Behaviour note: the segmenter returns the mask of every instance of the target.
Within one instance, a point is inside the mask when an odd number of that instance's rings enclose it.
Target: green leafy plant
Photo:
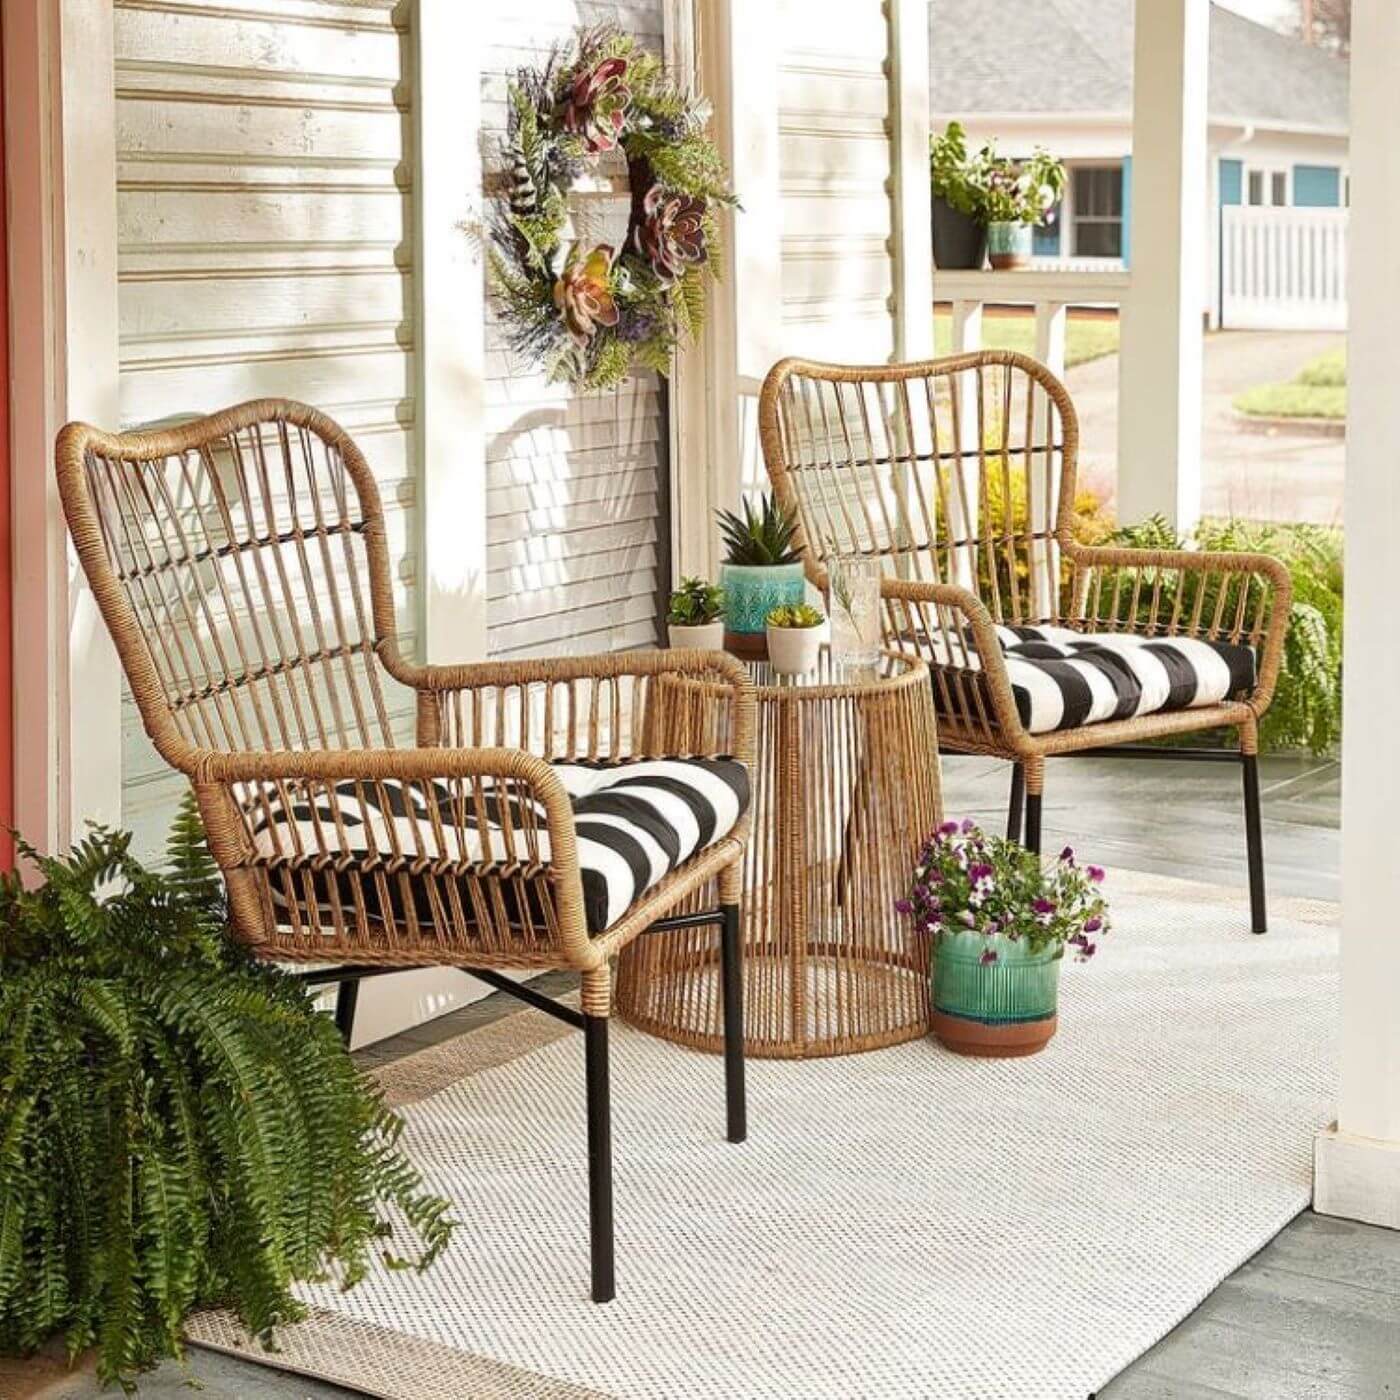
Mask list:
[[[794,515],[780,506],[770,494],[764,493],[757,504],[751,498],[744,501],[741,515],[724,509],[717,512],[727,563],[739,566],[773,566],[795,562],[801,557],[796,542],[797,521]]]
[[[1308,524],[1274,524],[1229,520],[1203,522],[1195,532],[1195,542],[1204,550],[1259,552],[1277,557],[1288,568],[1293,584],[1293,597],[1284,644],[1284,657],[1273,700],[1260,725],[1261,747],[1268,749],[1307,749],[1319,754],[1332,750],[1341,738],[1343,547],[1341,531]],[[1159,517],[1116,531],[1112,541],[1148,549],[1178,548],[1183,543],[1166,521]],[[1208,588],[1201,615],[1209,616],[1219,582]]]
[[[1068,948],[1082,961],[1094,956],[1099,938],[1110,931],[1108,911],[1101,889],[1105,873],[1099,866],[1079,864],[1072,847],[1065,847],[1054,862],[1044,862],[1017,842],[983,833],[973,820],[945,821],[926,843],[916,863],[908,897],[897,902],[896,908],[937,939],[971,933],[986,939],[982,962],[998,962],[997,938],[1024,943],[1032,955],[1052,946],[1061,957]]]
[[[725,597],[723,589],[700,578],[684,577],[680,586],[670,594],[667,622],[679,626],[700,626],[720,620],[725,613]]]
[[[986,153],[984,191],[982,205],[983,216],[987,221],[1038,225],[1049,221],[1063,193],[1066,178],[1063,164],[1038,146],[1024,162],[997,155],[989,149]]]
[[[802,603],[781,605],[770,610],[766,616],[766,624],[771,627],[783,629],[811,629],[819,626],[826,620],[821,611],[812,605]]]
[[[447,1203],[429,1193],[397,1145],[401,1124],[353,1065],[330,1018],[317,1011],[303,982],[255,960],[226,937],[223,888],[188,799],[170,836],[168,872],[151,871],[129,855],[130,835],[97,828],[62,856],[47,856],[19,843],[40,882],[28,889],[17,873],[0,873],[0,1350],[27,1353],[61,1332],[72,1354],[95,1345],[99,1378],[133,1391],[135,1374],[181,1351],[181,1324],[190,1312],[207,1304],[231,1307],[253,1334],[269,1342],[274,1328],[305,1314],[290,1290],[294,1281],[331,1278],[350,1288],[364,1275],[374,1249],[394,1268],[411,1262],[389,1248],[390,1223],[414,1238],[412,1266],[428,1267],[450,1239]]]
[[[941,135],[932,135],[930,139],[930,172],[932,193],[956,210],[976,218],[982,218],[988,150],[986,146],[974,156],[969,154],[965,129],[960,122],[950,121]]]

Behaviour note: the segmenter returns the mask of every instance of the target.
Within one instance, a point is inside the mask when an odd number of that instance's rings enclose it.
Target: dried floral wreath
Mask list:
[[[716,207],[735,203],[723,162],[705,134],[710,104],[685,92],[665,73],[661,60],[620,30],[607,26],[580,31],[572,42],[555,47],[543,67],[520,69],[508,88],[509,115],[504,157],[509,169],[509,194],[495,205],[491,221],[491,282],[502,308],[510,348],[545,365],[550,378],[592,390],[614,385],[637,366],[666,374],[675,348],[696,338],[704,319],[707,279],[719,273]],[[632,200],[627,231],[620,248],[575,237],[566,249],[569,192],[589,167],[614,150],[626,158]]]

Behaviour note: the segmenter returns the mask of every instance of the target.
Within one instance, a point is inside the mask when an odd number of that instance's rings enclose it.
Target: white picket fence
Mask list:
[[[1222,327],[1238,329],[1344,330],[1346,326],[1347,236],[1348,212],[1345,208],[1316,208],[1227,206],[1221,209],[1219,315]]]

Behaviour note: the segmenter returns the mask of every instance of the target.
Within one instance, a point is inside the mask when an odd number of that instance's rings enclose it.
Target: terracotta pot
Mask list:
[[[776,627],[769,625],[766,630],[769,661],[774,671],[779,675],[790,676],[805,675],[816,667],[824,637],[822,627]]]
[[[1056,1033],[1061,949],[1054,944],[1033,955],[1023,942],[998,937],[988,941],[980,933],[970,932],[940,937],[934,954],[931,1029],[945,1047],[958,1054],[988,1057],[1018,1057],[1038,1053]],[[984,963],[981,959],[989,947],[997,953],[996,962]]]
[[[724,645],[725,625],[722,619],[698,625],[668,624],[668,642],[671,649],[722,650]]]

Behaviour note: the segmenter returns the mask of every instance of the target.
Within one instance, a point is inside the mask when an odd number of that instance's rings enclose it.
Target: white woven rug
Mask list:
[[[1092,965],[1065,967],[1060,1036],[1030,1061],[962,1061],[928,1041],[836,1060],[749,1063],[751,1141],[739,1148],[724,1143],[721,1063],[617,1027],[613,1045],[619,1298],[604,1308],[588,1303],[582,1039],[531,1013],[391,1069],[387,1088],[405,1107],[408,1147],[464,1223],[457,1243],[429,1275],[378,1275],[348,1295],[308,1289],[314,1319],[283,1334],[277,1363],[406,1400],[611,1396],[639,1400],[1012,1398],[1082,1400],[1150,1346],[1310,1201],[1312,1134],[1332,1116],[1337,945],[1332,905],[1276,900],[1271,934],[1249,936],[1243,897],[1184,882],[1129,875],[1110,877],[1117,930]],[[226,1317],[197,1319],[191,1340],[244,1350]]]

